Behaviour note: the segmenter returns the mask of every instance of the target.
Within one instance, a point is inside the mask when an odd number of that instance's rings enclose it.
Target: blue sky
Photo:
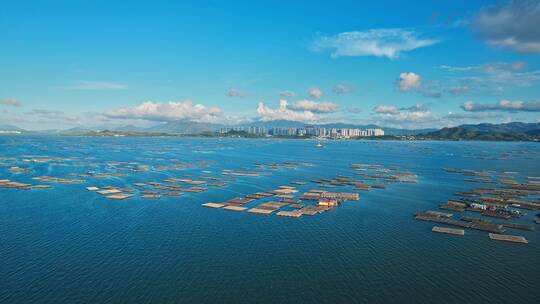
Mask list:
[[[468,123],[521,121],[536,122],[540,117],[540,6],[538,1],[380,1],[376,3],[355,1],[296,1],[288,3],[261,1],[13,1],[3,4],[0,13],[0,124],[11,124],[30,129],[48,129],[80,126],[101,127],[132,124],[143,126],[184,119],[206,122],[231,124],[256,120],[291,119],[313,123],[335,122],[376,123],[385,126],[412,128],[439,127]]]

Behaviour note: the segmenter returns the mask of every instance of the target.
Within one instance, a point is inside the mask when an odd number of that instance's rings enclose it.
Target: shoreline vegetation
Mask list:
[[[453,128],[444,128],[438,131],[414,135],[389,135],[377,136],[355,137],[339,140],[395,140],[406,141],[425,140],[476,141],[531,141],[536,142],[540,141],[540,130],[535,130],[532,132],[491,132],[471,131],[458,127]],[[243,131],[231,131],[226,133],[212,132],[208,131],[194,134],[184,134],[160,132],[131,132],[103,130],[105,131],[91,131],[80,135],[84,136],[99,137],[194,137],[217,138],[242,138],[265,139],[271,138],[288,139],[322,139],[312,135],[275,135],[253,134]]]
[[[0,135],[9,136],[32,135],[104,137],[188,137],[211,138],[242,138],[265,139],[274,138],[278,139],[343,140],[388,140],[405,141],[428,140],[461,141],[525,141],[540,142],[540,123],[531,123],[513,122],[502,124],[489,124],[485,123],[474,125],[461,125],[456,127],[437,129],[423,129],[414,130],[383,128],[373,125],[362,127],[379,128],[384,129],[384,135],[352,137],[346,136],[329,137],[321,136],[317,133],[299,132],[293,135],[281,135],[265,133],[252,132],[245,130],[229,130],[225,132],[215,128],[207,129],[196,129],[183,125],[177,128],[156,130],[149,129],[133,130],[125,130],[113,129],[97,130],[77,128],[61,131],[28,131],[10,125],[0,126]],[[344,125],[334,127],[354,127],[359,128],[363,126]],[[292,122],[283,122],[290,126]]]

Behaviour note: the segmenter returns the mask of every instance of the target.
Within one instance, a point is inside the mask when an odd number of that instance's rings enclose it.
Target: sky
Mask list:
[[[486,1],[476,0],[426,1],[101,1],[95,0],[63,1],[5,1],[0,10],[0,124],[8,124],[31,130],[62,129],[75,127],[98,128],[128,125],[144,127],[179,120],[224,124],[234,124],[285,119],[313,124],[340,122],[402,128],[436,128],[471,123],[540,122],[540,1]]]

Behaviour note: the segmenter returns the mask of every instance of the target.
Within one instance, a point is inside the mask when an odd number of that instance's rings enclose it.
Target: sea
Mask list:
[[[0,187],[0,303],[537,303],[540,295],[540,226],[533,222],[538,211],[522,210],[526,215],[512,221],[536,226],[534,231],[508,229],[507,234],[524,236],[530,243],[519,244],[490,240],[487,232],[468,229],[462,237],[431,232],[435,223],[414,220],[415,212],[435,210],[457,192],[501,186],[467,181],[468,177],[443,170],[449,168],[481,171],[490,176],[504,176],[521,184],[540,175],[540,143],[526,142],[324,140],[320,149],[314,140],[217,138],[0,136],[0,178],[33,185],[46,184],[52,188],[26,190]],[[321,186],[311,181],[342,176],[362,177],[350,167],[354,164],[390,168],[415,175],[415,183],[388,183],[385,189],[357,191],[348,186],[338,186],[327,191],[360,193],[359,201],[349,201],[321,214],[292,218],[202,207],[207,202],[223,202],[257,192],[272,191],[293,181],[307,182],[296,187],[298,195]],[[199,180],[202,176],[225,180],[225,185],[200,192],[183,192],[179,195],[144,200],[134,183],[161,182],[169,178]],[[135,189],[134,196],[123,200],[111,200],[85,187],[108,187]],[[79,180],[70,182],[35,180],[41,176]],[[229,175],[233,172],[262,172],[257,175]],[[253,207],[261,202],[254,201],[246,206]]]

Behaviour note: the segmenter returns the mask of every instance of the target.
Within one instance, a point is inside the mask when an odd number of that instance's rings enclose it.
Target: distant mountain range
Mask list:
[[[501,124],[493,124],[483,123],[474,125],[468,124],[459,126],[459,128],[465,129],[469,131],[484,132],[514,133],[516,132],[523,133],[540,129],[540,123],[532,123],[514,122],[509,123]]]
[[[15,131],[24,132],[26,131],[20,128],[12,125],[3,124],[5,125],[0,125],[0,131]]]
[[[429,139],[450,140],[480,140],[503,141],[512,141],[521,140],[525,141],[536,140],[536,141],[540,140],[540,123],[529,123],[513,122],[515,123],[499,124],[489,124],[467,125],[463,125],[451,128],[444,128],[437,131],[421,134],[418,136]]]
[[[228,126],[220,124],[203,123],[190,121],[174,121],[156,125],[148,128],[142,128],[130,125],[121,127],[109,128],[113,131],[132,132],[150,132],[161,133],[184,134],[199,134],[205,132],[215,132],[224,127],[242,127],[247,128],[251,127],[278,128],[302,128],[309,124],[296,121],[280,120],[272,121],[260,121],[232,126]],[[328,124],[319,124],[314,126],[325,128],[357,128],[361,129],[376,128],[380,128],[384,130],[387,135],[414,135],[434,131],[437,129],[416,129],[412,130],[408,129],[386,128],[375,125],[360,125],[340,123],[330,123]],[[91,131],[90,129],[74,128],[59,132],[62,134],[74,134],[85,133]]]
[[[360,125],[340,123],[318,124],[317,127],[326,128],[358,128],[362,129],[375,128],[380,128],[384,130],[386,135],[401,136],[416,136],[420,138],[448,140],[540,140],[540,123],[531,123],[514,122],[502,124],[493,124],[483,123],[474,125],[468,124],[450,128],[436,129],[402,129],[381,127],[376,125]],[[156,125],[148,128],[142,128],[130,125],[108,129],[111,131],[118,132],[156,133],[179,134],[200,134],[206,132],[215,132],[226,125],[204,123],[188,121],[174,121]],[[78,127],[60,131],[56,130],[36,132],[32,131],[27,131],[12,125],[0,125],[0,131],[18,131],[22,133],[43,134],[74,135],[84,135],[97,130],[82,127]],[[295,121],[279,120],[273,121],[260,121],[239,125],[236,127],[293,128],[301,128],[307,125],[304,123]]]

